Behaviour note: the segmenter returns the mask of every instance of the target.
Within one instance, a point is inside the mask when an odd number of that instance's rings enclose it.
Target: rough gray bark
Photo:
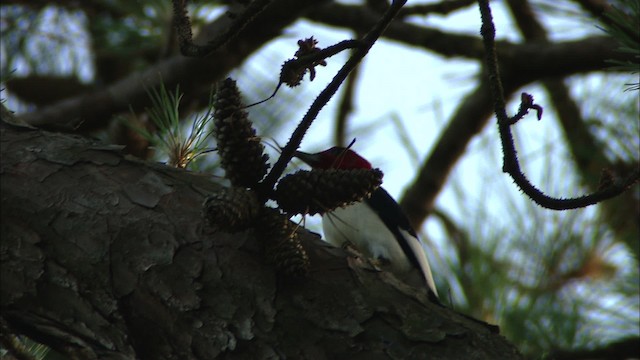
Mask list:
[[[117,149],[77,136],[16,127],[2,122],[0,126],[2,162],[0,172],[2,202],[0,256],[0,302],[2,319],[15,333],[23,333],[70,356],[85,359],[262,359],[267,358],[326,359],[521,359],[519,352],[501,336],[442,307],[427,302],[399,284],[386,273],[378,272],[308,234],[304,242],[312,263],[309,277],[298,281],[278,276],[262,256],[260,235],[249,231],[236,234],[213,232],[204,227],[199,211],[205,195],[219,188],[207,176],[148,163],[120,155]]]

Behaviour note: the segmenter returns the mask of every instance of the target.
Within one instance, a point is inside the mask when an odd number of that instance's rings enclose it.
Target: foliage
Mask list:
[[[210,96],[210,101],[206,110],[201,114],[197,114],[186,124],[191,124],[188,134],[185,134],[185,125],[182,121],[179,109],[182,96],[178,86],[174,93],[169,93],[163,83],[159,90],[151,89],[148,92],[152,102],[152,107],[147,109],[147,113],[157,129],[153,132],[131,123],[131,126],[146,139],[159,148],[164,155],[168,157],[168,165],[180,168],[185,168],[198,157],[210,151],[207,146],[211,132],[208,125],[213,115],[213,90]]]
[[[605,15],[610,22],[605,22],[603,26],[605,31],[611,34],[620,44],[620,52],[627,53],[633,55],[635,62],[630,61],[624,62],[612,60],[611,63],[616,64],[618,69],[635,74],[640,72],[640,0],[631,0],[626,3],[627,9],[613,7],[612,11],[606,13]],[[627,90],[640,90],[640,82],[627,84]]]
[[[487,198],[481,198],[476,201],[460,198],[464,216],[468,221],[460,228],[443,213],[437,218],[445,229],[449,244],[437,246],[450,272],[446,278],[454,308],[490,322],[499,324],[504,335],[517,344],[522,351],[535,357],[557,348],[596,348],[616,339],[637,333],[640,316],[636,310],[640,303],[637,295],[640,290],[637,260],[630,257],[624,246],[617,242],[605,225],[591,221],[598,214],[590,208],[569,213],[560,213],[544,210],[530,203],[512,199],[513,207],[510,217],[499,219],[485,210]]]

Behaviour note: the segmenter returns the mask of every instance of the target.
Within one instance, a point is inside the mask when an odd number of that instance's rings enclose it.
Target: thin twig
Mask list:
[[[509,174],[520,189],[535,202],[542,207],[555,210],[564,210],[580,208],[595,204],[618,195],[627,190],[640,179],[640,170],[636,169],[624,179],[619,179],[591,194],[575,198],[553,198],[543,193],[532,184],[524,174],[520,167],[510,127],[516,124],[531,109],[537,110],[540,118],[542,108],[534,104],[530,95],[523,95],[520,110],[515,116],[510,118],[507,114],[503,88],[498,67],[495,45],[495,29],[488,0],[478,0],[482,21],[481,32],[486,53],[486,66],[494,100],[494,108],[498,122],[498,126],[503,150],[503,171]]]
[[[297,72],[301,69],[306,69],[313,66],[319,62],[335,55],[345,50],[359,48],[363,43],[359,40],[343,40],[343,41],[319,50],[315,53],[287,61],[283,66],[278,84],[276,86],[273,92],[269,97],[246,106],[246,108],[252,107],[258,105],[267,101],[274,97],[280,88],[282,84],[287,82],[283,75],[289,72],[286,68],[290,68],[292,72]]]

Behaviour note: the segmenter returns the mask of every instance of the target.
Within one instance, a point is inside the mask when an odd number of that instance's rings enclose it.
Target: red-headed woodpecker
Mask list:
[[[369,198],[343,208],[339,208],[324,214],[322,218],[323,228],[326,240],[332,244],[340,247],[349,242],[364,254],[383,263],[388,263],[391,271],[402,276],[418,268],[422,284],[426,284],[431,292],[437,297],[437,292],[428,261],[418,236],[410,224],[408,219],[397,203],[383,188],[379,187]],[[350,149],[341,147],[334,147],[316,154],[310,154],[297,151],[295,155],[313,168],[322,169],[372,169],[371,164],[366,160]]]

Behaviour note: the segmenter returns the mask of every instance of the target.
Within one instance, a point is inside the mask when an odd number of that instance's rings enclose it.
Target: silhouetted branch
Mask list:
[[[539,119],[541,114],[541,107],[533,103],[533,98],[527,94],[523,94],[519,112],[514,117],[509,117],[506,112],[506,105],[503,86],[501,81],[495,47],[495,29],[488,0],[478,0],[482,21],[481,32],[486,52],[486,65],[494,101],[494,109],[496,114],[503,151],[503,171],[509,174],[520,189],[540,206],[555,210],[564,210],[585,207],[619,195],[640,179],[640,172],[638,168],[625,178],[611,181],[608,186],[604,186],[596,192],[581,197],[564,199],[551,197],[543,193],[532,184],[521,170],[510,127],[519,121],[531,109],[537,110]]]
[[[594,174],[593,169],[615,169],[620,173],[625,173],[630,170],[620,170],[618,166],[605,155],[604,147],[589,128],[588,122],[581,113],[579,105],[572,96],[562,78],[550,78],[541,80],[555,111],[574,162],[579,172],[580,178],[589,191],[594,191],[603,185],[603,181],[598,182],[598,174]],[[620,217],[619,213],[638,214],[637,200],[627,197],[618,197],[600,205],[600,210],[611,230],[615,232],[618,238],[627,240],[630,249],[637,249],[637,242],[640,228],[637,222],[637,216]],[[520,31],[527,42],[532,43],[550,42],[547,33],[542,23],[533,9],[529,0],[508,0],[507,4]],[[590,114],[591,118],[596,114]]]

